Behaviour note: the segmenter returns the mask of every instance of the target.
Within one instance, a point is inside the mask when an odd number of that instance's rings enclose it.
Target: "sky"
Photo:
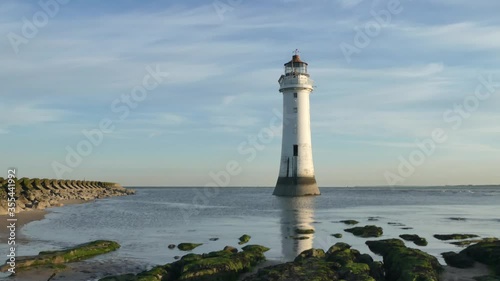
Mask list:
[[[139,1],[51,0],[31,1],[5,0],[0,3],[0,165],[6,177],[8,167],[16,168],[18,177],[33,177],[113,181],[128,186],[273,186],[277,180],[281,149],[281,130],[272,125],[281,119],[282,99],[277,82],[294,50],[298,49],[303,60],[309,63],[309,72],[317,87],[310,96],[313,155],[317,182],[321,186],[500,184],[500,55],[500,2],[496,0],[469,1],[463,0],[295,0]]]

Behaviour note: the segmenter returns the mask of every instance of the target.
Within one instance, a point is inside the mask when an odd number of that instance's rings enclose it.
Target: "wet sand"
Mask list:
[[[47,280],[56,281],[80,281],[97,280],[106,276],[117,275],[129,273],[137,273],[147,269],[144,265],[131,261],[114,260],[102,261],[89,260],[85,261],[66,264],[66,268],[62,269],[42,268],[37,268],[26,271],[18,272],[16,276],[12,276],[9,280],[16,281],[43,281]]]
[[[27,242],[26,237],[22,236],[21,230],[23,226],[33,221],[42,220],[50,209],[45,210],[34,210],[24,211],[17,213],[15,218],[17,219],[16,226],[16,242],[22,244]],[[6,220],[10,218],[8,215],[0,215],[0,243],[6,243],[10,233],[10,230],[6,227],[11,223]],[[79,204],[92,201],[88,201],[77,199],[72,199],[70,200],[62,200],[58,202],[62,205],[60,206],[66,205]]]
[[[444,266],[445,270],[441,276],[441,281],[476,281],[475,277],[484,276],[490,274],[488,267],[486,265],[476,262],[474,267],[465,269],[456,268],[448,266]]]
[[[16,243],[22,243],[27,242],[25,237],[21,233],[21,228],[28,223],[33,221],[42,220],[47,212],[46,210],[33,210],[31,211],[26,211],[16,214],[16,220],[17,218],[16,227]],[[0,215],[0,243],[6,243],[9,237],[10,231],[7,227],[11,222],[6,221],[10,218],[8,215]]]

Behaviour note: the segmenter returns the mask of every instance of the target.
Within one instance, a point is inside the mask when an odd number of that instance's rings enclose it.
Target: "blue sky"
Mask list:
[[[107,180],[129,185],[174,185],[191,186],[215,184],[209,173],[221,174],[229,163],[238,163],[238,173],[229,177],[230,186],[273,186],[278,173],[282,132],[275,130],[271,141],[254,145],[255,158],[240,152],[251,147],[249,140],[267,128],[282,106],[277,80],[295,48],[299,48],[317,87],[311,97],[313,153],[319,186],[388,185],[387,174],[398,176],[397,184],[411,185],[454,184],[500,184],[500,19],[497,15],[500,5],[496,0],[473,1],[449,0],[400,1],[397,13],[390,12],[391,19],[379,25],[366,46],[354,43],[358,31],[365,33],[365,26],[376,22],[374,14],[380,14],[396,1],[374,0],[186,1],[60,1],[57,11],[49,16],[36,1],[5,0],[0,3],[0,167],[17,167],[19,176],[33,177]],[[103,118],[113,121],[114,131],[103,134],[103,140],[74,167],[59,175],[54,169],[54,163],[66,165],[67,147],[73,148],[86,139],[82,131],[95,129]],[[113,102],[142,84],[148,67],[159,69],[169,75],[123,118],[112,109]],[[438,127],[448,136],[407,175],[398,171],[400,165],[419,149],[416,142],[428,139]],[[474,93],[480,83],[480,76],[496,85],[487,98],[479,100],[458,123],[455,106],[474,101]],[[48,16],[34,34],[23,34],[23,25],[44,13]],[[342,44],[356,47],[358,51],[347,60],[341,48]],[[13,48],[13,35],[24,40]]]

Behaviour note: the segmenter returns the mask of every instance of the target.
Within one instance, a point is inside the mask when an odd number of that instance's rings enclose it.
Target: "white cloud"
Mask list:
[[[392,25],[393,28],[402,32],[413,40],[418,40],[428,46],[437,45],[437,46],[453,48],[455,50],[458,48],[466,48],[470,50],[479,49],[500,49],[500,26],[477,22],[458,22],[453,24],[431,25],[416,25],[412,23],[408,23],[399,25]]]
[[[43,108],[42,106],[33,104],[11,104],[8,106],[0,106],[0,130],[4,133],[8,132],[9,129],[13,127],[20,127],[36,125],[41,123],[56,122],[61,121],[66,114],[65,110]]]

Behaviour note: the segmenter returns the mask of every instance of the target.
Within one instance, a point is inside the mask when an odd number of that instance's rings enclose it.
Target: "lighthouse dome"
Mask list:
[[[295,54],[290,61],[284,64],[285,68],[285,75],[307,74],[307,68],[308,64],[300,59],[300,56],[297,54]]]

